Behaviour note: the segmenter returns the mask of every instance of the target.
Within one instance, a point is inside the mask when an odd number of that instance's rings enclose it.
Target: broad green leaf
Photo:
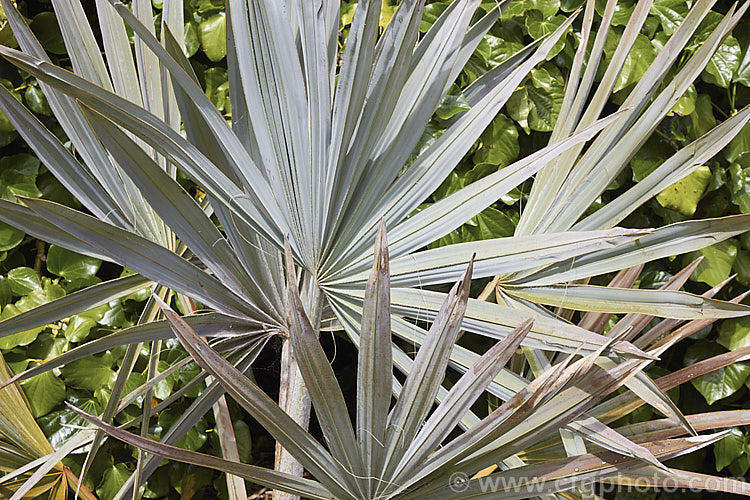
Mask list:
[[[690,128],[693,137],[701,137],[710,131],[718,123],[714,115],[710,96],[707,94],[698,94],[695,105],[695,110],[690,116]]]
[[[617,92],[630,86],[638,82],[644,75],[656,58],[657,50],[646,36],[639,34],[636,38],[630,53],[626,57],[619,75],[616,82],[613,92]],[[612,58],[618,46],[621,42],[621,36],[612,31],[605,44],[604,51],[608,58]]]
[[[116,378],[116,374],[112,367],[112,355],[104,354],[106,355],[97,357],[91,356],[72,362],[61,369],[62,374],[67,384],[71,386],[91,391],[95,391],[101,388],[111,388]]]
[[[748,35],[750,27],[746,21],[740,23],[734,33],[740,43],[742,54],[742,58],[735,73],[734,81],[746,86],[750,86],[750,38]]]
[[[510,98],[508,99],[506,107],[509,116],[515,120],[528,135],[530,133],[529,120],[529,115],[531,111],[532,104],[528,97],[528,93],[525,87],[523,87],[512,94]]]
[[[687,3],[683,0],[656,0],[651,7],[650,12],[658,17],[663,30],[668,35],[672,35],[683,21],[689,9]]]
[[[244,463],[253,463],[252,452],[252,439],[249,427],[243,420],[238,419],[233,422],[233,428],[236,438],[240,461]]]
[[[97,494],[101,500],[112,500],[131,474],[132,472],[128,469],[126,464],[122,463],[117,463],[106,467],[103,472],[101,481],[96,489]]]
[[[518,0],[520,1],[511,2],[503,12],[503,18],[505,19],[518,16],[525,16],[529,10],[537,10],[546,18],[555,15],[560,8],[560,0]]]
[[[715,464],[717,472],[721,471],[733,461],[745,452],[745,448],[746,440],[742,431],[737,428],[732,428],[726,436],[714,445],[714,453],[716,464]]]
[[[41,163],[39,159],[29,154],[22,153],[22,154],[11,155],[0,158],[0,169],[5,170],[14,170],[29,177],[35,178],[38,176]]]
[[[381,6],[379,21],[379,26],[382,28],[386,28],[397,9],[399,5],[392,5],[388,3],[384,2]]]
[[[480,240],[512,236],[515,230],[516,223],[504,212],[491,207],[488,207],[474,218],[475,223],[464,226],[464,230],[468,232],[473,240]]]
[[[72,252],[56,245],[51,245],[47,254],[47,269],[52,273],[70,280],[90,278],[97,273],[101,265],[101,261],[97,259]]]
[[[731,273],[732,267],[737,255],[738,247],[737,243],[732,240],[725,240],[685,256],[684,261],[691,261],[701,255],[705,257],[692,275],[691,279],[705,283],[712,287],[717,285],[729,277]]]
[[[465,96],[461,93],[449,93],[443,97],[435,113],[441,120],[446,120],[463,111],[470,109],[470,106]]]
[[[518,158],[520,151],[520,147],[518,141],[518,132],[512,120],[501,114],[496,117],[485,131],[480,137],[481,144],[473,156],[473,161],[478,164],[485,163],[502,167],[509,165]]]
[[[11,139],[16,135],[12,133],[16,130],[14,126],[10,121],[4,112],[0,111],[0,133],[3,133],[3,138],[2,142],[6,145],[11,141],[6,141],[9,136]],[[15,90],[13,83],[9,80],[0,77],[0,82],[8,91],[18,102],[21,102],[22,98],[20,93]]]
[[[28,267],[18,267],[9,271],[7,278],[12,292],[16,295],[22,296],[30,293],[35,290],[40,290],[42,287],[39,278],[34,270]]]
[[[729,36],[712,57],[703,74],[703,80],[727,89],[732,81],[735,70],[739,67],[740,59],[740,48],[739,43],[735,37]]]
[[[729,350],[735,350],[750,346],[750,317],[729,319],[722,322],[719,328],[719,335],[717,342]]]
[[[175,385],[179,379],[179,373],[174,373],[171,375],[166,377],[154,386],[154,397],[161,400],[167,399],[170,396]],[[166,371],[170,365],[164,360],[160,360],[158,366],[157,374]],[[194,451],[200,447],[196,448],[190,448]]]
[[[665,150],[665,144],[657,137],[651,137],[646,142],[635,154],[630,161],[630,166],[632,170],[632,181],[639,182],[644,179],[666,160],[668,150]]]
[[[24,93],[24,97],[26,104],[34,113],[46,116],[52,116],[52,111],[50,108],[46,97],[41,90],[37,86],[31,85],[26,90]]]
[[[4,337],[0,339],[0,349],[8,350],[20,346],[27,345],[35,340],[44,327],[40,327],[22,331],[20,331]],[[2,311],[0,314],[0,320],[4,320],[16,315],[21,312],[17,306],[13,304],[8,304]]]
[[[694,85],[691,85],[688,90],[677,102],[670,111],[681,116],[688,116],[695,112],[698,93]]]
[[[63,332],[67,339],[72,342],[80,342],[88,336],[91,330],[96,324],[96,320],[82,315],[73,315],[69,320]]]
[[[660,205],[666,208],[677,211],[681,214],[689,217],[693,215],[702,196],[711,181],[712,176],[710,168],[706,166],[700,166],[692,173],[675,183],[658,194],[656,198]]]
[[[524,22],[529,35],[534,39],[540,39],[554,32],[560,26],[564,23],[567,18],[563,15],[556,15],[551,17],[545,18],[543,14],[537,10],[531,10],[526,14]],[[551,59],[563,50],[565,46],[566,39],[562,37],[549,52],[547,59]]]
[[[184,33],[185,45],[184,49],[186,57],[192,57],[198,51],[201,46],[199,38],[198,30],[196,26],[193,22],[186,22],[184,28]]]
[[[48,413],[65,400],[65,383],[51,371],[49,371],[20,383],[26,393],[34,417],[38,418]]]
[[[203,417],[176,443],[178,447],[192,451],[196,451],[201,448],[208,438],[206,433],[207,423]],[[186,409],[186,405],[171,406],[160,413],[158,419],[158,423],[165,429],[171,428],[183,413]],[[172,375],[178,376],[176,373]]]
[[[701,393],[710,406],[717,401],[733,394],[742,387],[745,381],[750,375],[750,364],[739,362],[716,370],[698,377],[691,380],[691,384]],[[703,340],[699,340],[686,350],[683,361],[686,367],[696,362],[723,353],[724,349],[716,343]]]
[[[202,49],[208,58],[213,62],[217,62],[224,58],[227,54],[226,39],[226,13],[220,12],[202,21],[198,27],[198,37],[200,41]]]
[[[732,202],[739,207],[743,213],[750,213],[750,167],[745,168],[739,163],[735,162],[730,165],[729,170],[731,178],[731,184]],[[740,158],[744,163],[748,163],[750,156],[746,152]]]
[[[738,282],[746,286],[750,286],[750,253],[746,250],[740,250],[738,253],[733,266],[733,270],[737,273],[737,278]]]
[[[15,202],[17,196],[37,198],[42,196],[42,192],[37,187],[35,178],[13,169],[3,171],[0,175],[0,196],[10,201]]]
[[[205,93],[214,105],[219,111],[225,111],[226,106],[229,93],[229,87],[227,71],[219,67],[212,67],[207,70],[204,75],[205,83],[206,84]]]
[[[7,251],[15,247],[23,241],[25,234],[22,230],[13,227],[3,222],[0,222],[0,252]]]
[[[544,132],[552,131],[561,107],[564,96],[564,85],[561,77],[552,74],[543,67],[531,71],[531,79],[511,96],[508,102],[508,113],[527,131],[526,123],[529,129]]]
[[[423,15],[419,27],[419,32],[426,33],[438,18],[447,8],[449,4],[448,2],[440,1],[431,3],[425,6],[423,10]]]
[[[35,15],[30,25],[30,27],[46,51],[58,55],[66,54],[67,52],[60,28],[58,22],[57,17],[54,12],[46,11]]]
[[[736,135],[724,150],[723,153],[724,158],[730,163],[732,163],[740,161],[742,155],[750,150],[750,124],[746,124],[743,128],[740,133]]]

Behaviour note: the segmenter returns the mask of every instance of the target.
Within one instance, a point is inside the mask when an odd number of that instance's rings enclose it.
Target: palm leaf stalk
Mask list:
[[[535,378],[530,381],[505,368],[493,376],[486,390],[531,412],[540,403],[540,434],[563,424],[589,429],[591,439],[659,468],[643,449],[632,450],[580,412],[613,388],[603,375],[590,381],[597,394],[577,395],[552,383],[550,372],[576,381],[583,367],[595,364],[688,431],[693,428],[641,368],[659,354],[560,320],[543,305],[598,314],[640,314],[687,321],[747,316],[750,307],[671,290],[651,291],[620,287],[598,288],[567,283],[699,249],[750,229],[748,215],[686,222],[660,228],[632,230],[615,227],[626,214],[715,155],[750,120],[750,109],[742,110],[679,152],[612,204],[584,218],[585,211],[620,171],[703,68],[748,7],[733,7],[670,80],[667,74],[714,2],[699,0],[617,113],[600,117],[652,2],[640,0],[608,65],[601,56],[616,1],[610,0],[585,65],[587,43],[580,43],[561,114],[549,145],[415,213],[467,152],[532,69],[542,62],[576,21],[576,13],[549,36],[486,73],[463,91],[472,108],[456,116],[438,139],[410,158],[439,103],[505,5],[484,11],[478,0],[455,0],[425,35],[418,35],[424,1],[403,0],[382,35],[377,30],[381,1],[359,2],[339,66],[337,62],[339,1],[232,0],[228,1],[228,68],[233,113],[231,125],[206,97],[182,50],[181,2],[167,1],[158,39],[146,0],[136,0],[131,9],[117,0],[96,2],[107,55],[104,59],[77,0],[55,2],[74,71],[53,66],[12,2],[2,1],[21,50],[0,47],[0,55],[37,78],[81,159],[71,154],[25,107],[0,88],[0,106],[44,163],[85,206],[88,214],[42,200],[0,201],[0,219],[46,241],[131,268],[141,276],[95,286],[0,323],[0,334],[6,335],[80,312],[151,282],[203,304],[211,311],[185,318],[193,349],[214,351],[195,335],[204,336],[228,360],[224,378],[208,370],[214,381],[163,441],[171,445],[228,390],[226,376],[243,381],[253,359],[270,335],[285,337],[281,391],[284,410],[301,409],[290,422],[305,424],[305,399],[316,399],[302,363],[321,363],[313,337],[295,338],[291,331],[320,331],[320,317],[334,315],[352,341],[366,352],[389,350],[361,337],[362,325],[377,318],[365,307],[374,242],[381,219],[391,228],[391,329],[400,340],[427,347],[432,337],[413,320],[441,325],[443,305],[451,296],[430,287],[456,282],[475,253],[473,279],[491,278],[499,303],[466,298],[462,330],[497,340],[515,339],[522,324],[530,328],[520,341]],[[333,495],[422,493],[447,463],[462,463],[475,472],[489,459],[509,460],[535,439],[533,434],[495,443],[499,431],[466,412],[458,416],[464,429],[474,429],[476,456],[463,456],[460,447],[428,459],[412,449],[412,462],[401,464],[392,458],[403,452],[397,438],[384,452],[357,456],[346,446],[352,436],[326,436],[331,450],[353,475],[338,479],[326,451],[305,438],[304,425],[293,432],[311,448],[301,450],[289,438],[275,436],[281,446],[273,487],[298,495],[305,480],[284,489],[278,480],[307,468]],[[536,181],[515,236],[423,250],[535,175]],[[27,377],[107,347],[168,338],[174,334],[165,321],[150,321],[73,350],[18,378]],[[440,379],[410,404],[396,403],[405,434],[413,434],[434,398],[442,402],[454,397]],[[460,372],[468,372],[479,356],[458,345],[449,345],[446,362]],[[391,362],[408,377],[423,367],[396,344],[390,343]],[[206,203],[198,203],[174,180],[179,169],[207,192]],[[302,309],[283,276],[293,272],[292,260],[300,275]],[[400,482],[374,485],[356,472],[383,463],[379,479]],[[594,2],[586,3],[581,33],[592,34]],[[421,478],[404,476],[423,460],[434,461]],[[159,463],[149,456],[138,470],[145,480]],[[335,407],[315,409],[341,420],[341,401]],[[130,50],[125,24],[136,34],[135,59]],[[137,483],[132,477],[117,496],[124,499]],[[357,446],[373,451],[373,443],[356,434]],[[373,416],[362,413],[357,425],[372,426]],[[545,397],[567,410],[552,413]],[[592,84],[600,65],[605,75],[597,87]],[[391,377],[391,389],[401,393],[399,379]],[[291,259],[282,264],[286,238]],[[117,394],[110,409],[122,408]],[[673,450],[693,449],[684,441]]]

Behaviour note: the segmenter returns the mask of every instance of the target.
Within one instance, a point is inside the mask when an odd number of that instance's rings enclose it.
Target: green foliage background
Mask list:
[[[591,210],[595,210],[640,180],[671,155],[750,102],[750,19],[744,19],[715,55],[699,81],[689,89],[619,177]],[[565,82],[579,39],[575,23],[548,61],[534,69],[450,177],[433,193],[432,202],[545,146],[561,106]],[[22,232],[0,222],[0,320],[95,283],[129,271],[29,238]],[[652,227],[688,219],[750,212],[750,125],[711,162],[669,188],[623,222],[627,227]],[[455,114],[469,107],[461,89],[529,43],[555,30],[584,0],[513,0],[499,21],[481,43],[447,97],[442,101],[417,148],[423,148],[436,139]],[[34,415],[55,448],[82,422],[62,402],[67,401],[92,414],[104,409],[124,347],[75,362],[22,383]],[[80,342],[134,324],[147,291],[121,299],[58,323],[0,339],[0,349],[15,373],[76,346]],[[223,0],[185,0],[185,49],[210,100],[230,120],[231,115],[226,66],[226,23]],[[692,254],[648,264],[637,286],[654,289],[667,281],[672,274],[698,256],[704,257],[686,288],[700,294],[734,274],[736,278],[721,292],[719,298],[732,298],[750,287],[750,233]],[[9,121],[0,112],[0,197],[13,201],[16,195],[44,198],[75,207],[81,207],[19,139]],[[656,0],[617,82],[612,104],[621,104],[688,10],[688,0]],[[686,415],[717,408],[750,408],[750,364],[740,363],[696,379],[671,395]],[[716,354],[750,345],[750,318],[725,320],[693,336],[693,340],[651,369],[651,375],[660,375]],[[517,189],[433,246],[512,235],[530,186]],[[142,492],[146,498],[193,498],[226,488],[212,472],[173,462],[160,467]],[[736,429],[709,452],[700,452],[681,459],[680,468],[744,477],[750,468],[750,430]],[[111,499],[132,469],[135,455],[126,446],[109,440],[85,482],[100,498]],[[48,2],[26,1],[18,5],[55,63],[70,65],[55,16]],[[0,60],[0,82],[47,124],[54,126],[49,107],[36,81]],[[213,419],[208,415],[180,442],[181,447],[205,451],[219,449]],[[242,461],[252,462],[258,441],[231,402]],[[636,2],[627,0],[619,2],[604,55],[609,58]],[[162,400],[196,373],[197,368],[191,363],[156,386],[155,397]],[[707,17],[683,56],[684,61],[720,20],[728,5],[718,4]],[[188,404],[186,400],[161,413],[150,434],[158,438]],[[167,342],[160,371],[186,356],[176,341]],[[420,29],[424,33],[449,2],[428,2]],[[357,2],[343,2],[341,14],[341,38],[344,42]],[[129,383],[135,388],[143,382],[149,354],[145,349]],[[395,9],[394,0],[384,1],[381,25],[385,26]],[[0,43],[16,46],[8,25],[0,27]],[[118,417],[119,422],[139,415],[139,400]],[[651,410],[644,406],[628,417],[632,422],[648,419]],[[79,471],[84,455],[73,455],[67,461],[74,471]],[[153,0],[154,9],[159,12],[162,0]],[[597,12],[602,12],[605,2],[597,2]],[[202,193],[194,186],[189,186],[198,197]]]

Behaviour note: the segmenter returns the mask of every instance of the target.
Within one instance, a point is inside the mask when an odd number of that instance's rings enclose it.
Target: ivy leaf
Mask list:
[[[744,168],[737,162],[731,164],[729,168],[732,184],[732,202],[739,207],[743,213],[750,213],[750,168]]]
[[[477,150],[473,156],[473,161],[477,164],[486,164],[503,167],[508,165],[514,161],[520,153],[520,147],[518,142],[519,134],[512,120],[500,113],[480,137],[481,146]]]
[[[615,6],[615,9],[612,20],[612,26],[623,26],[627,24],[635,8],[635,2],[632,0],[625,0],[623,1],[618,1]],[[607,0],[595,0],[595,9],[599,17],[603,15],[606,9],[607,4]],[[565,5],[563,5],[564,11],[565,9]],[[567,9],[566,12],[570,12]]]
[[[34,329],[19,332],[0,338],[0,349],[7,350],[14,348],[14,347],[27,345],[33,342],[44,328],[45,327],[32,328]],[[15,304],[8,304],[2,311],[0,314],[0,321],[7,319],[23,312]]]
[[[743,317],[741,318],[735,318],[724,320],[719,327],[719,335],[717,342],[721,345],[730,350],[734,350],[750,346],[750,317]]]
[[[57,283],[52,281],[47,278],[43,278],[42,283],[42,287],[34,290],[23,297],[15,304],[21,312],[24,312],[61,297],[65,295],[64,289]]]
[[[175,385],[179,379],[179,373],[172,373],[172,374],[160,381],[154,388],[154,397],[158,399],[163,400],[170,396]],[[160,360],[158,364],[158,373],[164,372],[169,368],[170,364],[164,360]]]
[[[91,330],[97,323],[95,319],[81,315],[75,315],[70,318],[68,323],[65,328],[64,333],[66,339],[71,342],[80,342],[86,338],[87,338]]]
[[[70,438],[74,434],[78,432],[78,428],[87,424],[83,418],[74,411],[68,408],[54,411],[39,418],[37,422],[40,426],[49,440],[53,448],[57,450],[65,444]],[[71,403],[76,405],[81,410],[90,414],[98,414],[98,409],[92,400],[79,400]]]
[[[470,106],[465,96],[461,93],[449,93],[444,96],[435,112],[436,115],[442,120],[446,120],[463,111],[469,110]]]
[[[704,255],[703,259],[691,276],[692,281],[699,281],[707,284],[712,287],[717,285],[724,280],[729,277],[738,251],[738,246],[736,242],[732,240],[726,240],[705,248],[697,252],[692,252],[683,258],[685,265],[700,255]]]
[[[65,400],[65,385],[63,381],[55,376],[54,372],[50,370],[22,382],[21,385],[28,399],[34,417],[38,418],[48,413]]]
[[[546,36],[553,32],[566,21],[566,16],[561,15],[557,15],[550,17],[546,17],[538,10],[530,10],[525,18],[525,25],[528,32],[531,37],[536,40]],[[547,54],[547,60],[550,60],[562,51],[565,46],[566,40],[566,35],[563,35],[560,39]],[[567,32],[571,31],[570,27]]]
[[[252,448],[251,450],[252,440],[250,430],[248,425],[242,419],[238,419],[233,422],[233,428],[235,433],[237,445],[240,461],[244,463],[252,463]]]
[[[52,111],[44,94],[37,86],[29,85],[24,93],[24,98],[27,105],[32,112],[46,116],[52,116]]]
[[[527,15],[527,11],[536,10],[540,12],[544,18],[548,18],[556,14],[560,9],[561,4],[560,0],[517,0],[519,1],[510,2],[502,15],[503,19],[510,19],[514,17],[519,17]]]
[[[224,12],[220,12],[209,17],[201,22],[198,27],[198,34],[202,49],[211,62],[217,62],[224,58],[227,52],[226,41],[226,16]]]
[[[746,86],[750,86],[750,24],[742,21],[734,31],[735,35],[740,43],[742,55],[742,57],[735,73],[734,81]]]
[[[41,165],[41,161],[33,155],[23,153],[21,154],[11,155],[0,158],[0,170],[13,170],[24,175],[35,179],[39,174],[39,170]]]
[[[30,27],[45,50],[56,55],[65,55],[67,51],[58,22],[56,15],[50,11],[43,11],[33,17]]]
[[[750,253],[746,250],[740,250],[735,261],[733,266],[733,270],[737,273],[737,281],[746,286],[750,286]]]
[[[693,172],[684,178],[668,187],[656,196],[656,199],[661,206],[676,211],[681,214],[690,217],[694,214],[698,203],[712,179],[712,174],[710,168],[706,166],[700,166]]]
[[[647,37],[639,33],[629,54],[627,55],[621,71],[616,82],[613,92],[617,92],[638,82],[643,76],[656,57],[657,50]],[[621,35],[615,31],[611,30],[604,47],[605,57],[610,61],[620,43]]]
[[[658,18],[665,34],[671,36],[684,20],[685,16],[689,10],[687,4],[684,0],[656,0],[651,7],[650,12]]]
[[[473,219],[473,224],[468,224],[463,226],[472,240],[481,240],[502,237],[512,236],[515,230],[516,222],[509,217],[506,213],[491,207],[488,207]]]
[[[0,111],[0,132],[5,133],[2,140],[0,140],[0,145],[4,146],[10,143],[15,136],[15,128],[13,125],[4,113]],[[15,90],[15,87],[11,81],[4,78],[0,78],[0,82],[20,103],[22,100],[21,94]],[[6,140],[9,138],[10,136],[10,140]]]
[[[352,3],[343,5],[342,5],[341,9],[340,22],[340,26],[344,27],[349,26],[352,22],[355,11],[357,7],[357,3]],[[421,24],[420,26],[420,32],[421,30]]]
[[[714,116],[710,97],[706,94],[699,94],[696,99],[694,112],[690,114],[690,120],[689,131],[694,140],[708,133],[712,128],[716,126],[717,122]],[[725,152],[729,148],[725,148]]]
[[[14,295],[21,296],[26,295],[35,290],[43,288],[35,271],[28,267],[18,267],[9,271],[7,278],[11,289]]]
[[[191,22],[187,22],[184,26],[184,35],[185,45],[184,50],[185,56],[189,58],[196,54],[200,47],[201,46],[199,37],[198,30],[195,23]]]
[[[733,79],[734,73],[738,68],[740,63],[740,48],[739,43],[736,38],[730,35],[717,50],[710,60],[701,76],[705,82],[719,86],[723,88],[728,88]]]
[[[714,446],[714,454],[716,461],[716,471],[719,472],[743,454],[746,440],[741,430],[737,428],[730,428],[727,436],[717,442]]]
[[[101,265],[101,260],[79,254],[55,245],[51,245],[47,254],[47,270],[52,273],[70,280],[77,279],[85,279],[94,276],[98,271]]]
[[[750,366],[745,363],[736,363],[691,380],[692,385],[701,393],[709,405],[733,394],[740,389],[750,373]],[[714,342],[699,340],[687,349],[684,358],[684,365],[688,366],[696,362],[725,352],[723,348]]]
[[[750,450],[748,444],[746,443],[743,455],[734,460],[729,466],[729,472],[736,477],[741,477],[745,476],[747,472],[750,467],[750,454],[749,456]]]
[[[393,5],[383,2],[381,5],[381,9],[379,19],[379,26],[382,28],[386,28],[391,19],[395,13],[398,7],[397,5]]]
[[[125,483],[132,473],[125,464],[121,463],[111,465],[104,470],[101,481],[96,490],[99,499],[104,500],[112,500],[120,489]]]
[[[742,129],[730,142],[723,150],[723,156],[729,163],[740,162],[742,155],[750,152],[750,124],[746,124]]]
[[[35,178],[27,175],[14,169],[3,171],[0,175],[0,197],[9,201],[18,202],[16,196],[21,196],[25,197],[38,198],[42,196],[42,192],[37,188]]]
[[[227,71],[225,69],[218,67],[213,67],[206,70],[204,78],[205,78],[206,85],[205,94],[219,111],[223,112],[229,95],[229,87]]]
[[[532,105],[528,95],[528,91],[525,85],[512,94],[506,104],[506,108],[509,116],[515,120],[528,135],[530,133],[530,129],[528,121]]]
[[[630,161],[633,182],[639,182],[645,178],[665,161],[665,144],[658,138],[652,135],[646,142],[635,154]]]
[[[4,252],[14,248],[22,242],[26,234],[21,230],[17,229],[2,222],[0,222],[0,252]]]
[[[116,378],[116,372],[111,368],[112,364],[111,355],[105,355],[100,357],[92,356],[80,359],[68,364],[61,369],[62,374],[69,386],[87,390],[92,392],[102,387],[111,388]]]
[[[695,112],[698,94],[694,85],[691,85],[685,93],[675,104],[671,110],[671,112],[681,116],[688,116]]]
[[[203,417],[178,441],[177,446],[183,448],[193,451],[200,449],[207,440],[206,430],[207,424]],[[175,405],[171,405],[159,414],[158,421],[159,425],[168,430],[183,413],[185,408]]]

